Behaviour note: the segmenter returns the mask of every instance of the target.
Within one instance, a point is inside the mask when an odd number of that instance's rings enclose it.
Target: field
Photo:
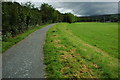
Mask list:
[[[44,56],[45,64],[47,65],[46,69],[47,73],[47,77],[52,78],[95,78],[118,78],[118,24],[116,23],[74,23],[70,24],[66,23],[59,23],[49,29],[48,34],[47,32],[46,42],[44,46],[45,58]]]

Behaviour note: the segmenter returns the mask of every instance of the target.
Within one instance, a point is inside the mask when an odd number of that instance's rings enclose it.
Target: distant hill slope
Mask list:
[[[86,21],[94,22],[92,21],[101,22],[120,22],[119,19],[120,21],[120,16],[119,18],[120,14],[106,14],[104,15],[97,15],[87,16],[79,17],[79,21],[83,21],[81,22],[85,21],[88,22]]]

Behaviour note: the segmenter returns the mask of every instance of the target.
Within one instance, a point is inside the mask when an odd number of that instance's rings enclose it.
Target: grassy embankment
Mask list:
[[[47,65],[46,69],[47,73],[47,77],[54,78],[97,78],[118,78],[118,57],[117,59],[118,53],[118,27],[117,23],[75,23],[71,24],[65,23],[58,23],[60,24],[56,24],[54,27],[50,28],[47,34],[46,42],[44,46],[45,58],[44,57],[46,66]]]
[[[7,41],[2,41],[2,52],[4,52],[11,47],[17,43],[25,38],[30,34],[35,31],[48,25],[43,25],[41,26],[32,28],[28,30],[21,34],[20,34],[13,38],[9,38]]]

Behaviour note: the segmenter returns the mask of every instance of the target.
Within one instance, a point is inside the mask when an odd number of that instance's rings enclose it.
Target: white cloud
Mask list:
[[[74,15],[79,17],[83,16],[87,16],[86,15],[74,14]]]
[[[90,16],[88,15],[82,15],[74,13],[75,12],[71,9],[61,8],[56,8],[56,10],[60,11],[62,13],[70,13],[74,14],[74,15],[79,17],[84,16]]]
[[[56,10],[60,11],[62,13],[73,13],[73,10],[72,9],[60,8],[56,8]]]

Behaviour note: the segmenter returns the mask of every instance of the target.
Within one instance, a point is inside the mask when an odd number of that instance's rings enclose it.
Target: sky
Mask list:
[[[71,13],[77,16],[86,16],[97,15],[112,14],[117,14],[118,12],[118,1],[120,0],[88,0],[90,1],[86,0],[82,1],[84,0],[63,0],[65,1],[61,0],[56,0],[56,2],[52,0],[29,0],[36,6],[34,7],[38,7],[43,3],[47,3],[53,6],[54,8],[62,13]],[[25,0],[16,0],[14,1],[21,2],[28,2]]]

